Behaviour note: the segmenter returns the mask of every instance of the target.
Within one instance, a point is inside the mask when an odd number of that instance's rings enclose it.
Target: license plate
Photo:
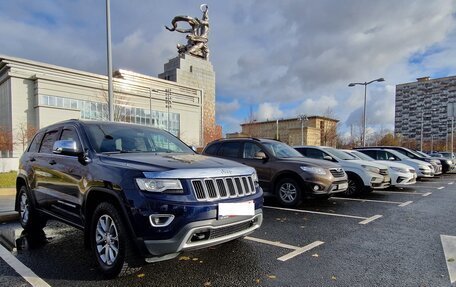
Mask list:
[[[338,185],[338,190],[346,190],[348,187],[348,183],[343,183]]]
[[[219,203],[218,206],[218,216],[219,218],[223,218],[235,216],[253,216],[255,211],[254,208],[254,202],[252,201],[246,201],[248,202],[232,203]]]

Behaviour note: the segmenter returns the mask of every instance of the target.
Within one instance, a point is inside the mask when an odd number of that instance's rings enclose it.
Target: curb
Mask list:
[[[19,219],[19,213],[15,211],[10,211],[6,212],[0,212],[0,223],[10,222],[15,221]]]

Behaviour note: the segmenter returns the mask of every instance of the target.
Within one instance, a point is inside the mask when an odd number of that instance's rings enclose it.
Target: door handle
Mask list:
[[[33,158],[30,158],[31,163],[32,162],[36,161],[36,159],[32,157]]]
[[[53,160],[52,160],[50,161],[49,162],[50,165],[54,165],[57,163]]]

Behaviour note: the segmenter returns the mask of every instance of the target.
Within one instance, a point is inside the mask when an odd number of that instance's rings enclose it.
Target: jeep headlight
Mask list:
[[[139,188],[144,191],[163,193],[182,194],[183,192],[183,188],[180,181],[177,179],[158,179],[140,178],[136,178],[136,182]]]
[[[407,173],[410,172],[406,169],[401,168],[397,167],[391,167],[392,170],[400,173]]]
[[[380,174],[380,169],[373,166],[366,165],[362,165],[362,167],[368,171],[373,173]]]
[[[449,160],[444,161],[446,162],[446,164],[450,165],[453,163],[451,162],[453,161]]]
[[[259,181],[258,176],[256,172],[255,171],[252,175],[252,179],[256,187],[259,185]]]
[[[303,171],[307,172],[320,175],[326,175],[326,170],[322,168],[318,167],[314,167],[302,166],[300,167]]]

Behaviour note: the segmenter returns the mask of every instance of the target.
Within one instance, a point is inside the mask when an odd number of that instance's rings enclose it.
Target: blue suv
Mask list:
[[[107,277],[130,274],[139,270],[143,262],[155,262],[173,258],[183,251],[204,248],[243,237],[260,227],[262,220],[263,193],[258,183],[257,175],[254,169],[232,161],[199,155],[173,135],[161,130],[138,125],[108,122],[95,122],[70,120],[52,125],[38,131],[28,148],[21,158],[17,180],[16,210],[20,212],[20,222],[24,229],[32,231],[42,229],[48,219],[56,219],[83,230],[85,245],[90,248],[101,271]]]

